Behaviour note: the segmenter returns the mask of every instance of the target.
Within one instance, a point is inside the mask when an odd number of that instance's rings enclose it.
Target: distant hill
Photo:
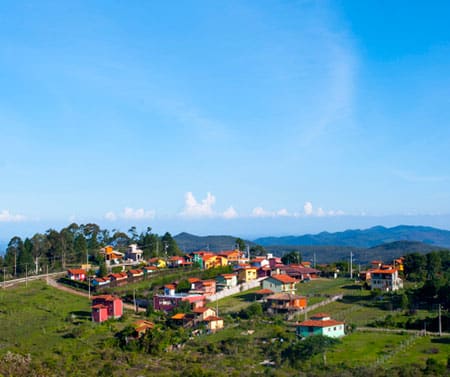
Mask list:
[[[281,256],[285,253],[292,251],[297,251],[301,253],[303,261],[313,261],[315,254],[315,259],[318,264],[325,263],[330,263],[344,260],[348,260],[352,251],[355,265],[359,264],[364,265],[369,263],[373,260],[381,260],[387,263],[391,262],[395,258],[411,253],[417,252],[421,254],[425,254],[433,251],[442,250],[443,248],[419,242],[411,241],[397,241],[388,243],[369,248],[359,248],[347,246],[266,246],[265,249],[277,256]]]
[[[235,248],[235,242],[238,237],[224,235],[216,236],[198,236],[183,232],[173,237],[181,250],[185,252],[191,252],[201,250],[209,250],[215,252],[226,250],[231,250]],[[255,244],[250,241],[244,240],[250,247]]]
[[[398,241],[408,241],[421,242],[426,244],[446,247],[450,247],[450,231],[430,227],[420,226],[411,226],[402,225],[390,228],[378,226],[363,230],[349,230],[334,233],[324,232],[314,235],[310,234],[299,236],[271,237],[257,238],[254,242],[265,247],[270,245],[283,246],[313,246],[317,245],[348,246],[362,248],[368,248],[387,243]]]

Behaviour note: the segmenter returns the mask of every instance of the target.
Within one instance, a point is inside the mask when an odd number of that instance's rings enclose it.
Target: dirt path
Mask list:
[[[63,291],[76,295],[84,297],[89,298],[89,293],[77,290],[66,286],[57,282],[56,280],[49,278],[48,280],[48,284],[53,287],[62,291]],[[123,307],[128,310],[135,311],[135,307],[131,304],[123,303]],[[144,308],[138,307],[138,312],[144,312],[147,310]]]

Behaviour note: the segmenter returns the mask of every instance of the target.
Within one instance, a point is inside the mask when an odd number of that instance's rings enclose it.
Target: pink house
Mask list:
[[[86,279],[86,271],[83,269],[70,269],[67,271],[68,277],[69,279],[74,280],[81,281],[85,281]]]
[[[110,295],[101,295],[93,297],[92,308],[92,320],[95,322],[102,322],[108,319],[112,318],[116,319],[121,317],[123,314],[123,302],[119,297]]]

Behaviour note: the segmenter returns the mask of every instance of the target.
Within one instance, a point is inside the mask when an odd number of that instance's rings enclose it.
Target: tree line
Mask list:
[[[100,264],[102,257],[100,253],[101,248],[110,245],[123,253],[131,243],[135,243],[143,252],[144,259],[159,256],[163,257],[183,254],[169,231],[161,236],[152,232],[152,227],[148,227],[140,233],[134,225],[127,231],[103,229],[95,223],[81,224],[73,223],[59,230],[50,229],[43,233],[37,233],[28,239],[15,236],[8,242],[5,255],[0,258],[0,269],[3,276],[14,277],[26,274],[36,274],[44,272],[44,270],[55,271],[84,263]]]

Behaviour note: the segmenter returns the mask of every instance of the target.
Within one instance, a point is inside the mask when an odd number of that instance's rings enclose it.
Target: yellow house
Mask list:
[[[156,257],[154,258],[153,258],[148,261],[150,265],[155,266],[158,268],[166,268],[167,266],[166,262],[165,260],[161,258]]]
[[[212,255],[214,256],[205,256],[203,259],[203,263],[204,269],[208,269],[213,268],[226,266],[228,265],[228,261],[225,257],[217,255]]]
[[[257,279],[257,268],[255,267],[243,267],[238,270],[238,281],[241,282],[249,282],[249,281]]]

